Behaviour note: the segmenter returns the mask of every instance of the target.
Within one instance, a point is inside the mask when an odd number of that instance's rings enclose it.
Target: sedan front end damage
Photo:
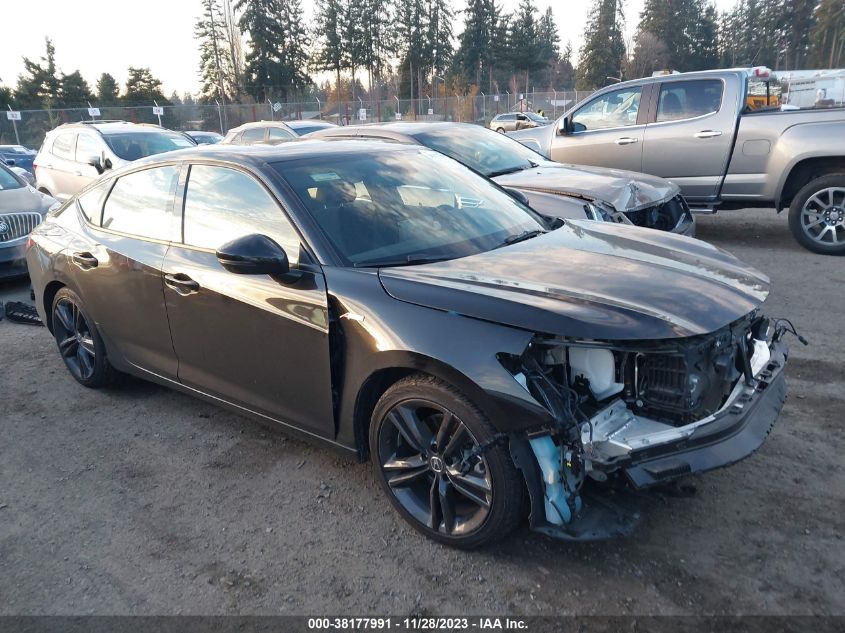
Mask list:
[[[619,342],[581,341],[538,335],[520,358],[501,358],[516,380],[554,415],[554,425],[529,431],[522,437],[512,437],[512,455],[525,476],[532,500],[531,528],[568,540],[591,540],[630,533],[639,518],[630,493],[734,463],[757,451],[774,424],[785,401],[786,387],[783,373],[788,353],[783,337],[786,329],[753,312],[714,333],[666,341]]]

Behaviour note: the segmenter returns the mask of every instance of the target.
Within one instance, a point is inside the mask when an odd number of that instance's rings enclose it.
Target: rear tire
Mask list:
[[[796,194],[790,206],[789,217],[790,230],[799,244],[816,253],[830,255],[845,255],[845,172],[822,176],[811,181]]]
[[[63,360],[69,372],[82,385],[91,388],[100,388],[112,384],[115,373],[107,358],[104,344],[92,320],[85,311],[77,294],[65,286],[57,292],[53,300],[50,315],[53,333]]]
[[[505,132],[504,128],[499,127],[499,128],[496,129],[496,132],[501,133],[499,134],[504,134]]]
[[[480,455],[470,453],[474,448],[495,438],[496,430],[483,413],[454,387],[434,377],[418,374],[407,377],[391,386],[379,400],[373,413],[369,436],[370,450],[376,477],[394,508],[417,530],[432,539],[457,548],[470,549],[491,543],[512,531],[524,515],[524,484],[506,446],[501,443],[491,445]]]

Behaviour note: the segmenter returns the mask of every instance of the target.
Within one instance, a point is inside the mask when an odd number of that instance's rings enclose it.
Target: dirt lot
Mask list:
[[[521,529],[497,548],[465,554],[434,545],[405,525],[388,507],[366,465],[358,465],[172,391],[131,379],[108,391],[85,391],[67,374],[46,329],[0,322],[0,356],[3,360],[0,433],[0,614],[283,614],[287,613],[452,614],[845,614],[845,490],[843,414],[845,410],[845,259],[816,256],[798,247],[787,233],[786,218],[767,211],[742,211],[700,218],[699,236],[732,251],[771,276],[774,288],[766,308],[771,315],[790,317],[812,344],[806,349],[793,340],[789,368],[790,396],[780,422],[760,453],[734,467],[696,478],[697,494],[690,498],[668,498],[652,506],[638,534],[626,540],[578,545],[555,542]],[[0,297],[25,291],[26,285],[0,285]]]

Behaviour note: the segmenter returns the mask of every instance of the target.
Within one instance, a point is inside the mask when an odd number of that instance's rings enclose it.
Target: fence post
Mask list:
[[[319,98],[315,96],[315,100],[317,101],[318,105],[318,113],[319,119],[323,119],[322,112],[322,107],[321,102]]]
[[[556,119],[556,110],[557,96],[557,92],[554,88],[553,91],[554,95],[553,108],[553,119]]]

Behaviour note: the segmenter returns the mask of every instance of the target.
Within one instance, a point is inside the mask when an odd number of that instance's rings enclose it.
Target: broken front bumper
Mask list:
[[[697,426],[690,435],[679,440],[637,450],[630,455],[622,469],[634,488],[643,488],[681,477],[733,464],[751,455],[762,445],[780,414],[786,398],[785,364],[788,351],[785,343],[777,342],[770,346],[771,357],[766,366],[759,371],[751,385],[745,384],[734,399],[708,423]]]
[[[612,442],[608,447],[620,450],[620,455],[608,459],[606,453],[599,463],[594,462],[587,467],[591,470],[622,473],[631,485],[627,490],[603,484],[593,487],[587,484],[581,492],[582,504],[578,512],[565,524],[550,523],[544,510],[547,493],[542,472],[526,438],[511,437],[511,454],[517,467],[523,472],[531,500],[530,524],[532,529],[562,540],[597,540],[627,535],[633,532],[640,519],[639,506],[636,490],[670,482],[675,479],[730,465],[750,456],[761,446],[778,418],[786,398],[785,366],[789,348],[781,341],[776,341],[767,347],[769,357],[756,366],[753,380],[740,382],[724,407],[712,416],[690,425],[669,430],[665,427],[652,433],[626,432],[636,428],[637,420],[604,437]],[[585,450],[585,459],[590,460],[590,452]]]

